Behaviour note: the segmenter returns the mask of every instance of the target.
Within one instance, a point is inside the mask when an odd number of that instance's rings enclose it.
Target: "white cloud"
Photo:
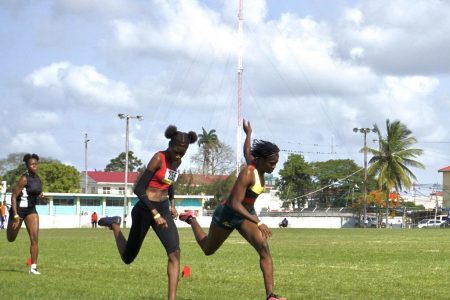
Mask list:
[[[405,74],[412,75],[423,73],[450,72],[450,36],[447,31],[450,26],[450,2],[434,0],[418,0],[413,2],[405,0],[382,0],[378,1],[361,1],[357,8],[353,8],[347,11],[335,31],[337,46],[343,54],[351,52],[347,49],[360,48],[365,50],[365,62],[378,72],[393,74]]]
[[[7,147],[9,151],[14,152],[30,152],[46,154],[42,156],[51,157],[58,157],[64,152],[60,145],[53,135],[47,133],[41,132],[33,132],[24,132],[15,134],[11,139],[9,147]]]
[[[30,92],[33,96],[34,100],[40,103],[46,103],[52,106],[60,107],[61,106],[67,107],[67,104],[80,105],[92,108],[101,109],[117,107],[125,107],[131,105],[135,105],[131,92],[126,83],[112,80],[102,74],[97,72],[95,67],[86,65],[80,66],[76,66],[66,62],[58,62],[37,70],[26,77],[25,82],[30,88]]]
[[[200,64],[203,56],[212,54],[220,60],[224,60],[233,48],[233,41],[235,37],[235,32],[220,22],[220,14],[199,5],[198,1],[177,1],[171,5],[165,2],[155,1],[152,5],[152,15],[145,19],[119,19],[112,22],[114,38],[111,46],[132,53],[151,55],[156,55],[161,58],[171,59],[175,56],[185,56],[189,59],[197,59]]]

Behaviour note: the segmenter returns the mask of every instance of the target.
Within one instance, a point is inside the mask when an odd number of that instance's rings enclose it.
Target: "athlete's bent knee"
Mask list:
[[[125,264],[130,264],[134,261],[135,257],[133,257],[121,256],[122,260]]]
[[[215,249],[204,249],[203,251],[206,256],[210,256],[214,254],[216,251]]]

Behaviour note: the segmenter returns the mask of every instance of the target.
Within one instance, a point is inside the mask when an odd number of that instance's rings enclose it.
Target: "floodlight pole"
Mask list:
[[[366,227],[367,213],[367,133],[371,132],[375,132],[377,131],[373,128],[353,128],[353,130],[356,134],[358,132],[363,133],[364,137],[364,146],[363,150],[364,154],[364,202],[363,217],[363,221],[364,227]]]
[[[117,115],[121,119],[126,119],[126,124],[125,145],[125,163],[124,194],[124,208],[123,223],[123,227],[126,228],[126,220],[128,208],[128,199],[127,195],[128,191],[128,176],[129,162],[128,164],[129,157],[129,153],[128,155],[129,149],[129,119],[137,119],[141,122],[144,118],[145,117],[138,115],[139,116],[134,116],[126,115],[121,113]]]

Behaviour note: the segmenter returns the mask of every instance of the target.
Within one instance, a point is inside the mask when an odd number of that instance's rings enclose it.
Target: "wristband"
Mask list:
[[[158,212],[157,214],[153,216],[154,220],[155,220],[161,217],[161,216]]]
[[[258,228],[259,227],[263,224],[263,223],[264,222],[260,221],[256,224]]]
[[[15,216],[14,214],[14,219],[20,218],[19,217],[19,215],[17,213]]]

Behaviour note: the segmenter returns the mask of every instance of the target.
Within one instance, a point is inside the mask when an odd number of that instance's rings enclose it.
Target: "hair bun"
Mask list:
[[[188,143],[192,144],[196,142],[198,138],[196,133],[192,131],[191,131],[188,133],[189,139],[190,142]]]
[[[177,127],[173,125],[169,125],[166,130],[165,132],[165,136],[167,139],[171,139],[177,132]]]
[[[28,154],[25,154],[23,158],[23,162],[27,163],[30,158],[32,157],[30,153],[26,153]]]

